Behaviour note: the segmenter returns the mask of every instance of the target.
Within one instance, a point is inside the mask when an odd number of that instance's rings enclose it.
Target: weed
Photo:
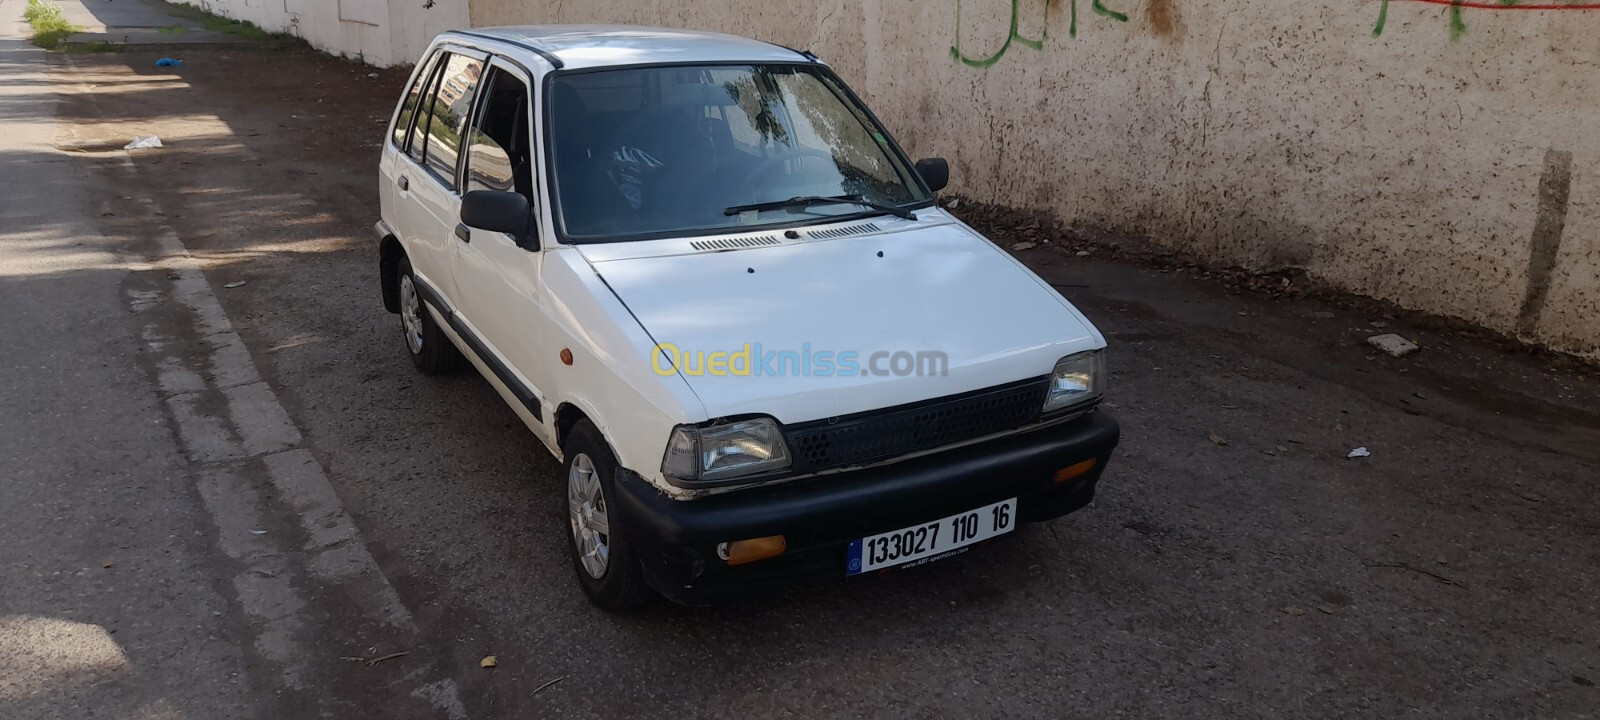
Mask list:
[[[289,33],[279,32],[270,32],[250,22],[221,16],[195,6],[167,2],[161,4],[167,13],[174,17],[197,22],[209,31],[232,35],[251,40],[272,43],[288,47],[303,47],[305,44],[303,40]]]
[[[37,46],[48,49],[56,49],[71,34],[79,30],[69,22],[59,6],[46,0],[29,0],[28,6],[24,13],[24,18],[33,29],[32,42]]]

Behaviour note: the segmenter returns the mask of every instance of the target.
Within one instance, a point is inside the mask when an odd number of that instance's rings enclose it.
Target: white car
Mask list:
[[[582,590],[602,608],[627,608],[657,593],[679,603],[704,604],[804,577],[859,575],[924,564],[1087,505],[1120,434],[1115,420],[1097,409],[1105,379],[1102,336],[1072,305],[1012,257],[939,207],[933,194],[948,182],[944,160],[909,161],[881,124],[828,66],[809,53],[727,35],[634,27],[520,27],[443,33],[422,57],[390,125],[381,158],[380,272],[384,306],[400,316],[406,350],[422,373],[448,372],[466,358],[564,465],[573,565]]]

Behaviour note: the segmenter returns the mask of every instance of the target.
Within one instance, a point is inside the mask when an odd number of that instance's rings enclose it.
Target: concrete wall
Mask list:
[[[1341,288],[1473,322],[1570,352],[1600,358],[1600,122],[1600,11],[1518,9],[1518,0],[1483,0],[1458,7],[1447,0],[822,0],[812,3],[734,0],[470,0],[470,13],[423,14],[423,0],[390,0],[394,32],[389,58],[414,58],[444,17],[477,26],[559,22],[624,22],[720,30],[815,50],[864,95],[914,155],[946,155],[953,163],[953,191],[1010,205],[1048,210],[1073,223],[1147,235],[1215,261],[1263,270],[1296,267]]]

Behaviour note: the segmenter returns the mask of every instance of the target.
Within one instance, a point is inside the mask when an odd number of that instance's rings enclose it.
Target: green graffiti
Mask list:
[[[1451,41],[1459,41],[1461,37],[1465,35],[1467,31],[1467,27],[1463,21],[1462,12],[1461,0],[1456,0],[1452,5],[1450,11],[1451,16],[1450,19]]]
[[[1000,61],[1015,42],[1035,50],[1042,50],[1048,37],[1049,15],[1052,0],[1045,0],[1043,23],[1040,37],[1036,39],[1025,37],[1019,32],[1021,0],[1011,0],[1008,37],[998,50],[986,57],[969,57],[961,48],[961,0],[956,0],[956,42],[950,49],[951,56],[958,61],[971,67],[988,68]],[[1128,22],[1128,15],[1106,7],[1103,0],[1092,0],[1092,9],[1096,14],[1121,22]],[[1070,17],[1069,36],[1076,39],[1078,30],[1077,0],[1070,0]]]
[[[1102,0],[1093,0],[1092,7],[1095,13],[1122,22],[1127,22],[1129,17],[1125,14],[1107,8],[1102,2]],[[1077,0],[1073,0],[1074,4]]]
[[[1009,31],[1007,38],[1000,48],[993,54],[984,58],[972,58],[965,55],[960,48],[961,14],[961,1],[956,1],[956,43],[950,49],[952,57],[971,67],[986,68],[992,66],[1005,56],[1013,42],[1018,42],[1035,50],[1042,49],[1044,40],[1048,38],[1049,3],[1046,1],[1044,23],[1045,29],[1041,31],[1041,38],[1036,40],[1024,37],[1019,33],[1020,0],[1011,0]]]
[[[1458,41],[1468,33],[1468,26],[1464,20],[1465,10],[1547,12],[1552,11],[1600,11],[1600,3],[1593,0],[1542,0],[1535,2],[1524,0],[1382,0],[1379,16],[1372,33],[1372,37],[1381,37],[1387,26],[1391,2],[1402,1],[1437,6],[1448,6],[1450,36],[1452,41]]]

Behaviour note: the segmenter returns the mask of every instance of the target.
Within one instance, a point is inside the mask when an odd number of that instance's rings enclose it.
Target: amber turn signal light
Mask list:
[[[721,544],[717,548],[719,556],[731,566],[741,565],[781,555],[786,551],[787,545],[784,535],[776,535]]]
[[[1054,477],[1054,481],[1059,484],[1067,482],[1084,474],[1092,470],[1097,465],[1097,460],[1093,459],[1089,459],[1075,464],[1057,471]]]

